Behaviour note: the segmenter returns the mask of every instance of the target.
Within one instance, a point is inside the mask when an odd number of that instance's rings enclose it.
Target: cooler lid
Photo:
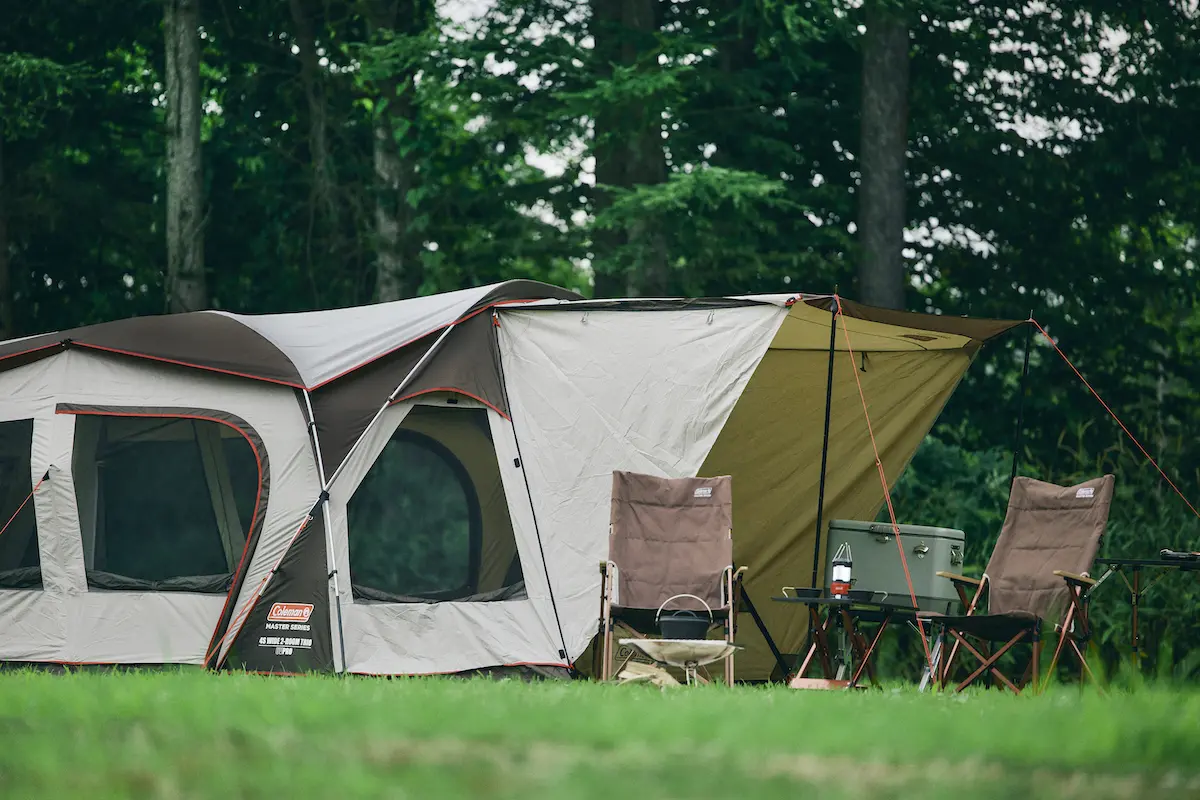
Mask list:
[[[830,520],[830,531],[838,530],[874,534],[893,534],[893,529],[890,522],[885,522],[850,520]],[[917,536],[931,538],[945,538],[959,540],[965,540],[964,532],[960,530],[941,527],[900,524],[899,528],[901,537]]]

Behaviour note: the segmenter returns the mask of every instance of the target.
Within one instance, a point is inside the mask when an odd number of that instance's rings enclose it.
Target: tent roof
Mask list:
[[[495,305],[548,298],[579,299],[578,293],[528,280],[516,280],[441,294],[363,306],[320,311],[267,315],[241,315],[217,311],[130,318],[0,343],[0,369],[15,367],[73,346],[128,355],[310,389],[315,388],[421,338]]]
[[[312,390],[486,309],[518,302],[537,309],[655,310],[710,309],[752,305],[790,306],[789,313],[771,347],[775,349],[823,349],[828,347],[828,312],[834,300],[830,295],[771,294],[699,299],[649,298],[586,300],[572,291],[534,281],[516,280],[439,294],[365,306],[286,314],[242,315],[219,311],[130,318],[0,343],[0,370],[12,368],[75,346],[214,371]],[[1017,321],[984,320],[896,311],[840,300],[856,350],[968,349],[1021,323]]]

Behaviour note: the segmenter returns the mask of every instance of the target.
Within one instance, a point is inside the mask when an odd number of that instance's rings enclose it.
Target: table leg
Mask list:
[[[891,617],[890,611],[884,615],[874,636],[857,669],[854,673],[849,684],[848,688],[854,688],[862,676],[863,671],[866,669],[882,636],[884,631],[887,627]]]

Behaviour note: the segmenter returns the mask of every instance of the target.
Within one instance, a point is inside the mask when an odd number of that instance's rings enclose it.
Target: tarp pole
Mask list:
[[[814,550],[811,587],[817,588],[820,559],[823,518],[823,510],[825,493],[831,416],[831,403],[834,369],[835,341],[839,308],[835,293],[834,301],[831,305],[831,320],[829,346],[829,356],[825,400],[823,437],[816,521],[816,535]]]
[[[337,563],[332,534],[333,527],[328,498],[328,486],[325,480],[325,471],[315,418],[309,391],[306,388],[303,392],[309,428],[320,478],[325,488],[322,493],[322,512],[329,558],[333,566],[329,576],[333,580],[339,647],[341,658],[341,670],[343,674],[347,669],[344,641],[344,631]]]
[[[741,592],[741,597],[752,617],[756,625],[762,634],[772,653],[780,670],[781,680],[786,683],[790,674],[790,669],[784,657],[759,614],[744,586],[740,584]]]
[[[1010,480],[1010,494],[1017,475],[1020,452],[1023,442],[1023,420],[1024,402],[1027,391],[1027,384],[1033,329],[1033,325],[1030,321],[1027,326],[1024,347],[1023,365],[1019,388],[1017,423],[1014,439]],[[1030,310],[1030,320],[1034,316]]]

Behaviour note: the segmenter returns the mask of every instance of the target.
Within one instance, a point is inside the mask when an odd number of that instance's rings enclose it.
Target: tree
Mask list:
[[[204,263],[204,231],[205,223],[203,169],[201,153],[201,124],[199,0],[164,0],[164,28],[166,63],[167,216],[166,221],[167,255],[167,307],[173,313],[201,310],[209,305]]]
[[[420,110],[416,100],[421,60],[430,44],[430,26],[436,18],[433,3],[428,0],[366,0],[366,13],[373,42],[394,41],[396,46],[388,72],[368,72],[375,94],[373,99],[374,119],[373,159],[375,176],[376,301],[388,301],[410,296],[421,286],[420,245],[414,227],[414,201],[417,196],[419,181],[414,162],[413,142],[419,123]]]
[[[902,256],[904,230],[909,222],[905,204],[909,77],[909,31],[899,10],[886,4],[892,0],[869,0],[865,5],[865,33],[863,37],[861,123],[859,158],[861,165],[858,232],[861,249],[859,268],[859,292],[862,302],[897,309],[904,307],[905,268]]]
[[[611,206],[615,193],[660,184],[666,180],[667,171],[662,132],[665,107],[660,91],[671,78],[660,68],[658,38],[661,26],[660,4],[653,0],[591,0],[591,31],[595,42],[593,54],[598,90],[590,95],[593,106],[593,152],[596,178],[595,209],[599,215]],[[649,219],[628,216],[619,225],[595,231],[593,263],[597,296],[637,295],[643,291],[659,295],[668,292],[668,265],[662,233]]]

